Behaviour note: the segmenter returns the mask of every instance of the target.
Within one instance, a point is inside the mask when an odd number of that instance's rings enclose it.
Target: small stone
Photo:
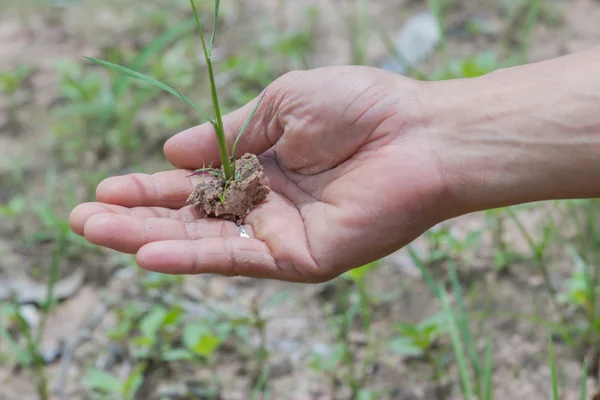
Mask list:
[[[28,304],[19,306],[19,312],[21,316],[27,323],[30,328],[37,328],[40,322],[41,318],[37,307],[31,304]]]
[[[387,70],[401,74],[405,73],[408,68],[413,67],[420,63],[433,53],[442,37],[439,25],[434,15],[430,12],[421,12],[410,18],[396,36],[394,43],[397,51],[403,60],[398,60],[387,58],[381,62],[380,67]]]
[[[291,362],[288,358],[281,358],[274,361],[271,366],[270,371],[270,379],[278,379],[283,377],[292,373],[293,369],[293,366]]]

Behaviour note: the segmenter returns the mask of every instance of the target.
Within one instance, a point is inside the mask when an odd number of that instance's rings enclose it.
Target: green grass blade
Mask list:
[[[444,64],[448,64],[446,54],[446,45],[447,39],[446,24],[444,18],[444,8],[441,0],[427,0],[428,6],[431,12],[434,16],[437,22],[441,35],[440,42],[439,46],[441,51]]]
[[[439,286],[440,298],[446,315],[448,320],[449,329],[451,336],[452,345],[462,384],[463,395],[465,400],[470,400],[473,396],[473,391],[470,380],[465,355],[457,325],[454,311],[451,306],[445,289],[441,285]]]
[[[209,63],[210,59],[210,54],[208,51],[205,41],[201,23],[198,14],[196,6],[194,0],[190,0],[190,2],[192,9],[197,29],[200,37],[203,50],[207,63]]]
[[[214,124],[211,118],[198,107],[177,90],[151,77],[132,70],[128,68],[102,60],[89,57],[84,57],[87,59],[109,69],[126,75],[132,78],[137,79],[161,89],[177,97],[184,101],[202,115],[207,120]]]
[[[488,337],[486,348],[485,365],[483,378],[484,388],[484,400],[492,400],[492,389],[493,383],[492,379],[493,375],[493,351],[492,341],[490,335]]]
[[[549,346],[550,362],[551,372],[552,394],[552,400],[559,400],[558,391],[557,373],[556,368],[555,358],[553,346],[553,341],[551,335],[549,335]]]
[[[208,52],[201,25],[196,6],[194,0],[190,0],[199,35],[201,39],[202,46],[207,66],[211,88],[211,94],[215,120],[213,124],[215,128],[215,136],[216,134],[225,179],[228,180],[234,179],[235,172],[232,167],[229,155],[229,150],[227,145],[219,103],[216,84],[210,55]]]
[[[581,397],[580,395],[581,400],[586,400],[587,398],[587,389],[588,369],[587,362],[585,362],[584,365],[583,375],[581,383]]]
[[[434,278],[421,258],[417,253],[409,244],[406,248],[412,261],[413,261],[419,270],[422,277],[432,293],[435,297],[439,299],[440,297],[439,289],[436,283]]]
[[[265,90],[256,104],[240,130],[234,142],[232,149],[231,156],[234,161],[236,158],[236,152],[238,143],[240,139],[246,130],[257,111],[266,93],[266,90]]]
[[[216,28],[217,24],[218,14],[220,4],[220,0],[215,0],[214,20],[212,32],[209,44],[208,53],[210,55],[212,55],[212,51],[215,39]]]
[[[521,48],[521,63],[525,63],[527,59],[527,55],[529,51],[531,41],[531,37],[539,16],[541,7],[541,0],[531,0],[528,12],[524,24],[525,28],[524,37]]]
[[[481,362],[478,355],[468,322],[462,291],[454,262],[450,259],[449,264],[449,273],[454,294],[455,295],[459,311],[458,320],[458,327],[465,343],[475,371],[478,379],[482,376],[482,371]]]

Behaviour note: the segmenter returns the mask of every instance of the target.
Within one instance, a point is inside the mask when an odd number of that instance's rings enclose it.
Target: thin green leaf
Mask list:
[[[390,349],[396,353],[407,356],[411,356],[418,357],[424,355],[424,350],[418,346],[409,339],[407,338],[400,337],[394,339],[389,342]]]
[[[165,307],[161,306],[155,306],[149,313],[144,316],[140,322],[139,327],[141,332],[144,337],[153,341],[156,340],[158,332],[162,326],[167,315],[167,311]]]
[[[213,55],[212,54],[212,51],[215,39],[216,26],[217,26],[218,13],[220,4],[220,0],[215,0],[214,20],[213,27],[213,28],[210,41],[208,51],[209,56]]]
[[[454,261],[450,260],[449,265],[449,273],[454,294],[455,295],[459,311],[458,321],[458,326],[465,343],[476,373],[478,378],[482,376],[482,369],[481,364],[470,329],[463,298],[462,291],[459,280]]]
[[[190,0],[190,2],[195,20],[197,29],[200,37],[203,50],[207,63],[208,63],[210,59],[210,55],[207,48],[205,41],[204,36],[202,29],[196,6],[194,0]]]
[[[483,375],[484,381],[484,400],[492,400],[492,389],[493,381],[492,383],[493,371],[493,361],[492,342],[491,337],[488,336],[486,350],[485,362],[484,377]]]
[[[211,334],[207,334],[202,336],[198,339],[196,344],[190,349],[200,356],[207,357],[214,353],[221,343],[221,339],[216,336]]]
[[[586,400],[587,398],[587,387],[588,371],[588,367],[587,362],[584,363],[584,367],[583,374],[581,384],[581,397],[580,395],[581,400]]]
[[[124,383],[122,388],[121,393],[124,399],[135,399],[136,393],[141,386],[144,380],[144,373],[147,367],[146,363],[141,363],[132,371]]]
[[[173,325],[177,324],[180,320],[180,316],[181,317],[183,313],[183,309],[182,307],[177,305],[172,308],[165,317],[163,324],[164,326]]]
[[[439,300],[440,296],[439,289],[435,282],[434,278],[427,268],[427,267],[421,258],[417,253],[410,245],[409,245],[406,247],[410,257],[419,270],[422,276],[430,290]]]
[[[104,371],[92,368],[88,370],[86,375],[83,380],[83,385],[89,388],[102,391],[108,394],[116,394],[120,396],[123,385],[121,381],[112,375]]]
[[[236,158],[236,153],[237,147],[239,140],[242,136],[246,130],[250,123],[252,118],[253,118],[263,100],[266,93],[266,88],[259,100],[253,109],[240,130],[234,142],[232,149],[231,156],[234,161]]]
[[[190,176],[188,177],[201,175],[205,173],[208,173],[218,178],[222,176],[223,175],[221,171],[217,169],[212,168],[208,167],[210,168],[201,168],[196,170],[189,175]]]
[[[553,346],[553,341],[551,335],[549,335],[549,345],[550,361],[551,373],[552,395],[552,400],[559,400],[558,392],[558,388],[557,375],[555,358]]]
[[[177,97],[184,101],[198,112],[208,121],[215,125],[211,118],[186,97],[175,89],[151,77],[113,63],[89,57],[84,57],[87,59],[109,69],[126,75],[132,78],[137,79],[161,89]]]
[[[443,305],[448,320],[450,335],[451,333],[452,344],[461,379],[463,393],[465,400],[470,400],[473,396],[473,390],[471,386],[464,350],[461,341],[457,326],[456,317],[448,299],[448,295],[442,285],[439,285],[440,299]]]
[[[227,145],[219,103],[217,89],[211,59],[208,52],[196,6],[194,0],[190,0],[190,1],[201,41],[207,67],[211,89],[211,95],[213,108],[215,119],[213,123],[218,144],[220,156],[225,177],[228,181],[234,178],[235,174],[235,170],[232,166],[229,155],[229,150]]]

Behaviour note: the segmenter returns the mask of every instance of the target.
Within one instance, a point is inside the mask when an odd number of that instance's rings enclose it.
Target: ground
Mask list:
[[[65,220],[74,204],[93,199],[95,185],[106,176],[134,171],[154,172],[169,167],[160,152],[166,138],[198,122],[196,117],[176,101],[133,83],[118,93],[117,78],[85,62],[83,55],[130,63],[152,40],[179,26],[182,32],[140,62],[145,71],[182,88],[202,104],[208,104],[205,76],[198,65],[200,48],[192,30],[180,24],[190,17],[187,1],[63,1],[61,8],[39,0],[17,6],[0,4],[0,73],[3,90],[0,107],[0,295],[0,400],[43,398],[40,382],[47,382],[48,398],[75,399],[99,398],[100,387],[113,389],[106,398],[338,399],[346,398],[419,399],[464,398],[449,335],[443,335],[421,354],[397,348],[411,338],[394,325],[399,322],[417,325],[443,309],[421,275],[423,266],[459,300],[449,277],[456,269],[477,351],[484,355],[488,335],[493,343],[493,391],[495,400],[548,398],[552,384],[548,337],[551,327],[562,399],[579,399],[583,370],[580,354],[593,365],[598,346],[583,347],[577,340],[571,343],[560,332],[587,323],[574,296],[552,295],[552,286],[564,295],[579,264],[593,267],[598,243],[588,233],[596,221],[596,202],[553,202],[471,214],[439,225],[411,245],[371,266],[364,275],[348,275],[318,286],[215,276],[171,277],[139,271],[133,258],[91,246],[71,233]],[[225,94],[225,107],[230,110],[255,97],[265,85],[287,70],[359,62],[377,66],[390,57],[378,29],[393,37],[410,17],[428,8],[425,0],[367,1],[304,0],[294,1],[222,1],[221,33],[214,52],[219,64],[217,79]],[[530,35],[527,31],[527,13],[536,2],[448,0],[442,14],[447,38],[447,57],[454,63],[492,50],[504,58],[526,47],[528,63],[584,49],[600,42],[600,2],[592,0],[543,1]],[[419,66],[421,73],[433,76],[449,62],[437,51]],[[431,358],[440,363],[441,377],[433,380]],[[53,270],[59,273],[50,297],[47,287]],[[598,387],[592,376],[586,382],[589,397]],[[352,28],[357,21],[366,23],[358,38]],[[47,321],[43,316],[48,297],[61,301],[50,304]],[[127,394],[127,384],[137,388],[135,396]],[[209,1],[202,12],[210,16]],[[34,332],[28,347],[27,332]],[[368,44],[361,53],[360,40]]]

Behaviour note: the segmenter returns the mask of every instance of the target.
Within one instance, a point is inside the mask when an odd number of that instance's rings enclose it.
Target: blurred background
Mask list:
[[[472,214],[438,225],[405,249],[325,284],[306,285],[213,276],[170,276],[140,271],[132,257],[92,246],[69,230],[68,213],[78,202],[94,200],[94,188],[104,177],[136,171],[152,173],[170,167],[162,156],[162,143],[172,135],[202,121],[176,98],[86,62],[85,55],[129,66],[173,85],[207,110],[211,93],[188,0],[19,0],[0,0],[0,399],[432,399],[596,399],[600,358],[600,231],[597,200],[545,202]],[[499,68],[560,56],[600,43],[600,1],[586,0],[222,0],[213,59],[223,107],[229,112],[253,98],[269,83],[289,70],[358,63],[375,66],[423,80],[475,77]],[[213,1],[197,1],[205,28],[213,22]]]

